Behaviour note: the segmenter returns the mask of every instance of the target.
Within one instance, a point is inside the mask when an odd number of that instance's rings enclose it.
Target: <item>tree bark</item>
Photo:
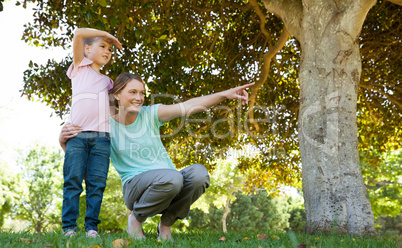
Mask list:
[[[358,39],[365,17],[370,8],[375,4],[375,0],[320,0],[313,0],[296,1],[302,4],[292,6],[276,5],[277,0],[265,0],[267,9],[275,9],[275,13],[281,13],[286,26],[287,19],[292,27],[288,30],[296,30],[294,34],[301,44],[300,88],[299,135],[300,149],[302,161],[302,179],[307,221],[306,230],[311,233],[319,231],[329,232],[335,228],[338,232],[363,235],[374,233],[374,219],[371,207],[367,197],[366,190],[360,169],[358,149],[356,108],[358,88],[361,72],[361,64]],[[292,20],[286,10],[277,8],[295,7],[300,5],[302,13],[297,20]],[[293,25],[300,23],[298,28]]]
[[[230,198],[228,197],[226,201],[225,207],[225,211],[222,218],[223,232],[226,233],[227,233],[227,226],[226,222],[227,216],[230,212],[229,203],[230,205]]]

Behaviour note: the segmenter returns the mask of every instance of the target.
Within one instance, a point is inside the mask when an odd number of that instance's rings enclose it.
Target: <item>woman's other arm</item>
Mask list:
[[[79,126],[73,125],[71,123],[67,123],[67,124],[63,126],[59,136],[59,142],[64,152],[66,149],[66,145],[68,140],[78,135],[82,130],[83,129]]]

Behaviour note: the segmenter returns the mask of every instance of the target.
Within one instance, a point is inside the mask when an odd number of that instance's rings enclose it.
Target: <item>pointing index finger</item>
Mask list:
[[[251,86],[255,84],[256,83],[250,83],[245,85],[239,86],[242,88],[240,89],[245,89],[250,87]]]

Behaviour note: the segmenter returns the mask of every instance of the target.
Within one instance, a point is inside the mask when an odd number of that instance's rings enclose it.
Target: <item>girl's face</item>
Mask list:
[[[135,113],[139,113],[140,109],[143,104],[145,96],[145,88],[143,83],[135,79],[132,79],[132,80],[128,82],[124,88],[118,93],[113,96],[118,100],[121,111],[122,110],[126,112]]]
[[[112,49],[112,45],[104,40],[103,39],[99,39],[96,41],[91,45],[86,45],[85,47],[85,51],[87,55],[88,58],[100,66],[102,66],[106,64],[110,61],[111,57]]]

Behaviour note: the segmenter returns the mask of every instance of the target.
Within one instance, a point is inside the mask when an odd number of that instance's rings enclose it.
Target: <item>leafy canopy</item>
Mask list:
[[[207,164],[212,170],[216,157],[226,157],[230,148],[241,149],[247,143],[259,150],[259,157],[242,157],[239,168],[247,174],[251,186],[253,181],[265,188],[276,187],[282,184],[296,185],[301,177],[297,135],[297,117],[299,106],[298,70],[301,51],[297,41],[291,37],[271,60],[268,68],[263,68],[264,55],[273,49],[281,38],[287,40],[282,21],[271,13],[267,12],[261,3],[254,0],[208,1],[111,1],[107,0],[93,1],[26,1],[16,3],[25,6],[31,2],[36,5],[33,23],[27,23],[22,39],[31,44],[43,47],[60,46],[70,50],[73,30],[78,27],[91,27],[105,30],[119,38],[125,49],[117,51],[110,65],[104,67],[104,73],[114,79],[121,72],[133,72],[143,77],[148,83],[148,88],[151,93],[147,103],[173,103],[247,83],[261,81],[252,91],[255,102],[250,110],[234,102],[226,102],[208,112],[185,119],[170,121],[162,130],[165,135],[164,143],[178,167],[197,162]],[[397,148],[401,142],[401,83],[401,7],[384,1],[380,1],[369,13],[360,37],[363,66],[363,73],[359,90],[358,116],[360,144],[360,150],[373,150],[384,151],[391,145]],[[61,61],[49,60],[45,66],[31,62],[24,75],[25,83],[22,93],[31,99],[37,97],[53,108],[60,117],[69,112],[68,105],[71,93],[70,82],[64,74],[73,58],[69,57]],[[248,116],[255,117],[251,122]]]

